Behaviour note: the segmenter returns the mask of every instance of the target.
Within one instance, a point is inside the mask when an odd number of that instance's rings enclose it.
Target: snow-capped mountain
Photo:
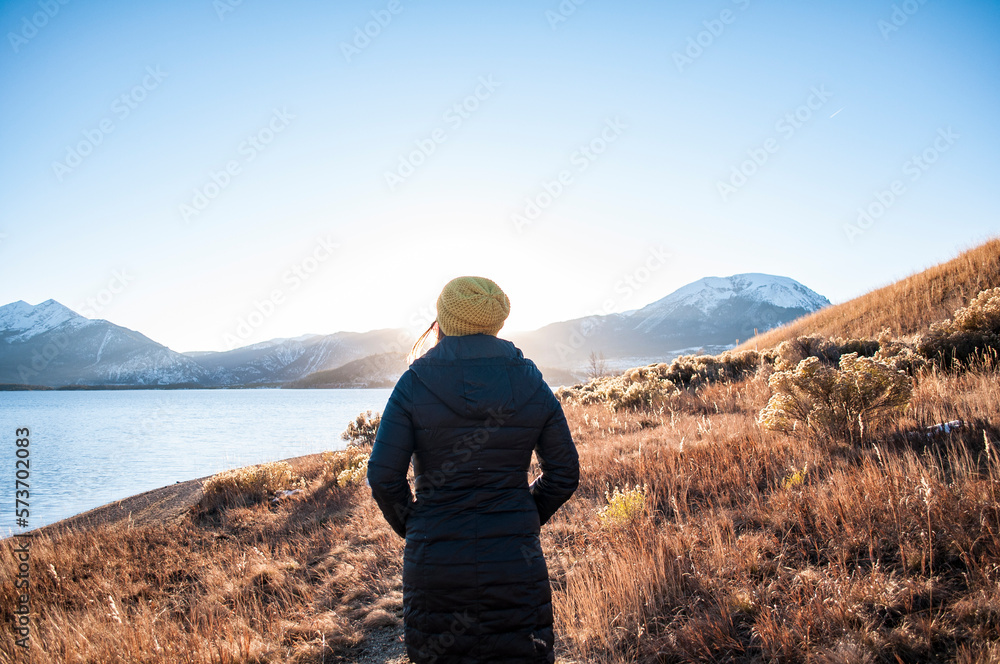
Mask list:
[[[103,320],[87,319],[52,299],[35,306],[20,301],[0,307],[0,383],[10,383],[54,386],[72,384],[115,384],[138,385],[204,382],[210,378],[209,372],[192,360],[157,343],[139,333]]]
[[[603,353],[609,368],[620,369],[652,362],[659,362],[703,348],[710,352],[718,352],[752,336],[756,331],[763,332],[830,304],[827,299],[791,278],[755,273],[722,277],[707,277],[689,284],[642,308],[603,316],[594,316],[551,324],[533,332],[514,335],[510,337],[526,355],[540,363],[578,372],[584,369],[590,352]]]
[[[208,386],[280,384],[346,384],[378,377],[379,384],[388,384],[400,366],[389,359],[409,350],[408,334],[404,330],[392,329],[275,339],[224,352],[177,353],[135,331],[101,320],[87,319],[51,299],[34,306],[20,301],[0,307],[0,384],[63,385],[155,385],[182,384]],[[829,300],[790,278],[753,273],[700,279],[638,310],[553,323],[534,331],[500,336],[513,342],[552,379],[568,383],[573,374],[583,377],[591,351],[604,354],[608,369],[617,370],[663,360],[702,349],[715,353],[764,331],[828,305]],[[311,381],[305,378],[317,372],[328,373]],[[338,373],[333,371],[350,363],[355,363]]]
[[[85,326],[93,322],[79,315],[54,300],[50,299],[35,306],[30,305],[22,300],[0,307],[0,333],[7,332],[7,342],[18,341],[24,341],[34,336],[50,331],[64,324],[68,324],[73,327]]]
[[[707,277],[682,287],[665,297],[634,312],[637,315],[649,318],[668,315],[672,312],[685,307],[695,308],[707,317],[725,301],[737,298],[771,305],[781,308],[814,310],[830,304],[827,299],[790,278],[757,273],[748,273],[724,277]]]
[[[659,300],[631,313],[632,318],[638,321],[636,330],[656,332],[681,320],[693,322],[714,323],[722,328],[730,327],[741,319],[752,319],[757,329],[767,329],[790,320],[788,312],[796,312],[791,318],[830,305],[829,300],[790,278],[756,273],[746,273],[723,278],[707,277],[687,285]]]
[[[184,384],[206,386],[244,385],[282,383],[303,378],[313,372],[335,368],[370,355],[398,349],[401,330],[378,330],[364,333],[340,332],[329,335],[305,335],[290,339],[276,339],[224,352],[178,353],[137,332],[103,320],[87,319],[52,299],[34,306],[22,301],[0,307],[0,384],[21,384],[51,386],[76,385],[165,385]]]
[[[398,349],[400,330],[384,329],[362,333],[340,332],[328,335],[304,335],[296,338],[276,339],[224,352],[192,353],[187,355],[194,358],[198,363],[216,373],[224,384],[281,383],[300,379],[314,372],[337,368],[349,362],[372,355]]]

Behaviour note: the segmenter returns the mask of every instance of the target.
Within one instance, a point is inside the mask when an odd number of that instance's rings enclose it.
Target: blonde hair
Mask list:
[[[408,354],[406,359],[408,365],[420,357],[437,344],[443,335],[438,324],[436,319],[417,340]],[[435,335],[431,335],[431,331],[436,331]]]

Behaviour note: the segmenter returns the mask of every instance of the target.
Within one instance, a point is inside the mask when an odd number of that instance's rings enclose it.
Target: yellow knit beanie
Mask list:
[[[446,336],[460,336],[481,333],[496,335],[502,327],[510,309],[509,301],[506,295],[495,282],[487,278],[472,276],[462,276],[451,280],[445,286],[437,300],[438,323],[441,330]]]

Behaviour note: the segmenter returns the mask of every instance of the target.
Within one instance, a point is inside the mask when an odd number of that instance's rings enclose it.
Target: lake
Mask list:
[[[242,466],[342,448],[346,443],[339,438],[349,422],[364,410],[383,411],[392,389],[341,389],[319,390],[264,389],[221,390],[149,390],[0,392],[0,450],[0,538],[23,530],[15,526],[15,429],[26,426],[30,431],[30,528],[36,528],[136,493]]]

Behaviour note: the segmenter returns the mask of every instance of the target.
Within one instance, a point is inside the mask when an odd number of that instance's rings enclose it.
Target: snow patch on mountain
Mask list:
[[[790,278],[759,273],[747,273],[724,277],[707,277],[688,284],[659,300],[632,313],[641,317],[658,314],[663,315],[684,307],[691,307],[706,315],[710,314],[726,301],[736,298],[783,308],[814,311],[830,304],[829,300]]]
[[[67,324],[73,327],[82,327],[94,322],[80,315],[54,300],[50,299],[36,305],[30,305],[22,300],[0,307],[0,332],[16,333],[6,336],[7,342],[22,341]]]

